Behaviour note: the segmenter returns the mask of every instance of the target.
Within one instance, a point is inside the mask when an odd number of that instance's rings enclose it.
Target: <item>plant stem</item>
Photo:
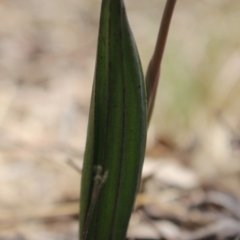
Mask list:
[[[147,97],[148,119],[148,124],[150,121],[151,117],[155,99],[159,79],[161,64],[163,56],[167,38],[170,24],[172,17],[175,5],[177,1],[178,0],[167,0],[164,11],[160,26],[156,44],[154,52],[150,62],[148,68],[146,76],[146,85]]]

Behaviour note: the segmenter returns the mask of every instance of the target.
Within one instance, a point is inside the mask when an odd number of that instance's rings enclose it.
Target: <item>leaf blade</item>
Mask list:
[[[92,181],[93,177],[93,166],[100,165],[109,173],[107,180],[103,186],[93,214],[87,238],[89,240],[97,239],[106,240],[110,239],[119,240],[124,239],[135,198],[139,182],[144,157],[146,140],[146,105],[145,84],[143,78],[142,70],[139,58],[135,44],[127,19],[123,1],[119,0],[103,0],[99,34],[98,49],[94,84],[88,131],[90,135],[87,140],[83,171],[88,171],[83,174],[81,197],[81,206],[84,207],[80,215],[81,228],[83,228],[89,206],[89,201],[93,185]]]

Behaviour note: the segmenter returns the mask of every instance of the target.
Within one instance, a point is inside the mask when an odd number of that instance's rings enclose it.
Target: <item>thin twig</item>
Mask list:
[[[155,99],[158,82],[159,81],[160,69],[163,56],[167,38],[170,24],[172,17],[175,5],[177,1],[178,0],[167,0],[163,15],[160,26],[156,44],[154,52],[151,60],[149,64],[146,76],[146,82],[147,98],[148,104],[147,102],[148,110],[148,123],[150,120],[152,111]]]
[[[79,173],[83,172],[82,171],[81,167],[74,161],[73,160],[69,158],[68,160],[67,158],[67,164],[70,166]]]
[[[96,173],[94,177],[94,182],[91,199],[90,205],[88,210],[86,219],[83,230],[82,235],[82,240],[86,240],[87,239],[87,235],[89,230],[90,224],[95,206],[97,202],[99,194],[103,184],[104,184],[106,180],[108,175],[108,171],[103,172],[103,170],[102,166],[96,166],[95,171]]]

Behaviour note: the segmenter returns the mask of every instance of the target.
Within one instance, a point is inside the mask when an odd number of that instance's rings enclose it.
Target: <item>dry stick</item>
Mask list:
[[[105,182],[107,178],[108,172],[109,171],[105,171],[103,174],[103,170],[102,166],[96,166],[95,170],[96,172],[95,176],[94,177],[94,184],[92,192],[91,200],[90,205],[88,210],[85,224],[83,228],[83,231],[82,240],[86,240],[90,224],[94,209],[100,192],[102,186]]]
[[[72,159],[68,158],[70,159],[67,159],[67,164],[79,173],[81,174],[82,170],[80,166]]]
[[[155,99],[156,95],[156,91],[157,89],[160,72],[160,69],[164,51],[168,34],[170,24],[174,9],[177,0],[167,0],[163,15],[160,26],[156,44],[155,49],[147,70],[146,79],[147,100],[148,114],[148,124],[150,121],[151,117]]]

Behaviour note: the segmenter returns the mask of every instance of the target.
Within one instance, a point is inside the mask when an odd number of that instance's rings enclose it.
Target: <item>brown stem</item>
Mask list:
[[[150,120],[151,116],[155,98],[156,93],[159,79],[160,71],[161,64],[163,56],[167,38],[170,24],[174,9],[177,0],[167,0],[164,11],[160,26],[156,44],[155,49],[147,70],[146,79],[147,100],[148,112],[148,123]]]

